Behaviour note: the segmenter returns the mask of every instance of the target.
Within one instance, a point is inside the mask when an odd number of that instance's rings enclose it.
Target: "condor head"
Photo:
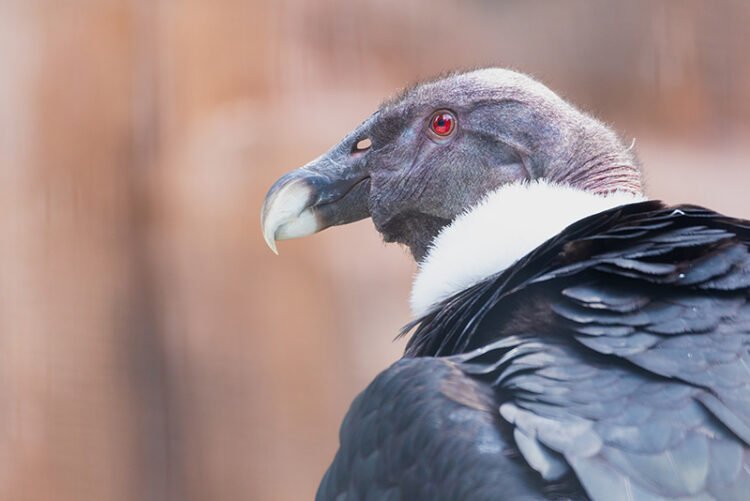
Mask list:
[[[415,86],[384,105],[325,154],[280,178],[269,190],[262,211],[261,220],[264,236],[271,249],[276,251],[276,241],[309,235],[331,226],[344,224],[370,217],[385,241],[405,244],[418,262],[424,257],[432,241],[442,228],[497,188],[510,183],[544,179],[597,193],[619,190],[641,193],[640,172],[631,153],[607,127],[571,106],[543,85],[527,76],[507,70],[492,68],[453,74]]]

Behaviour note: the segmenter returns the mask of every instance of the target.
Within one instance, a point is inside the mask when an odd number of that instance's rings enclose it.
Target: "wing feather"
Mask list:
[[[750,262],[748,226],[699,208],[688,207],[677,210],[663,209],[640,214],[624,211],[619,216],[622,224],[587,237],[585,227],[594,230],[606,215],[575,225],[565,234],[548,243],[511,269],[466,292],[468,298],[454,298],[447,326],[432,318],[423,319],[416,333],[424,336],[444,326],[461,333],[466,348],[484,346],[476,352],[467,350],[460,360],[478,376],[491,382],[502,399],[500,414],[515,430],[514,441],[528,464],[546,479],[553,479],[569,466],[592,499],[740,499],[747,496],[750,474]],[[505,343],[492,339],[515,339],[513,347]]]

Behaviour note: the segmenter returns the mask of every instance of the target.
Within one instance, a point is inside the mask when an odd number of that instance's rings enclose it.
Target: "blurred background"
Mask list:
[[[392,339],[409,317],[407,301],[414,266],[404,249],[383,245],[368,220],[280,246],[280,258],[264,247],[258,213],[266,190],[278,176],[322,153],[402,86],[448,69],[497,64],[531,73],[574,102],[615,126],[627,143],[635,138],[651,197],[702,204],[750,218],[750,3],[743,0],[704,1],[336,0],[0,0],[0,500],[309,500],[338,445],[337,430],[350,401],[376,374],[400,356],[404,343]]]

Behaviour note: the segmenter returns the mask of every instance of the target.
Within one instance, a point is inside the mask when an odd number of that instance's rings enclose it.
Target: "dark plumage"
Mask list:
[[[365,499],[369,488],[392,491],[395,499],[491,499],[586,498],[583,488],[593,499],[746,499],[750,490],[750,303],[750,226],[697,207],[667,208],[655,201],[609,210],[578,222],[509,269],[449,299],[415,324],[405,358],[384,372],[355,402],[341,429],[342,448],[321,485],[319,499]],[[440,446],[455,463],[440,471],[423,470],[416,489],[400,474],[420,462],[439,468]],[[449,366],[453,385],[466,387],[452,398],[432,389],[445,381]],[[412,442],[408,425],[440,443],[429,448]],[[519,449],[527,464],[542,474],[532,476],[514,456]],[[476,430],[490,423],[495,430],[480,438]],[[443,429],[422,429],[433,420],[446,424]],[[486,443],[495,454],[479,452]],[[387,467],[390,475],[375,475]]]
[[[592,211],[506,266],[500,266],[437,302],[404,330],[411,333],[405,357],[380,374],[354,402],[341,427],[341,447],[321,483],[317,499],[595,499],[599,500],[664,499],[748,500],[750,488],[750,223],[694,206],[670,207],[655,200]],[[475,130],[486,129],[485,142],[505,134],[535,146],[524,150],[539,176],[593,194],[611,190],[640,191],[631,156],[609,131],[585,142],[573,130],[600,131],[600,124],[536,89],[512,101],[484,102],[508,90],[463,88],[458,74],[448,84],[432,83],[411,90],[380,113],[402,106],[427,116],[453,98],[474,109],[497,106],[490,114],[511,113],[509,119],[471,121]],[[526,181],[507,158],[522,158],[511,151],[492,176],[466,187],[455,179],[482,174],[486,166],[470,174],[452,174],[442,181],[421,181],[458,192],[442,204],[434,197],[402,199],[391,192],[374,192],[377,154],[368,161],[370,209],[410,222],[396,233],[423,227],[417,238],[439,246],[447,243],[434,237],[444,227],[420,226],[423,216],[441,213],[455,226],[468,223],[457,216],[485,195],[508,197],[503,186]],[[264,214],[264,227],[295,228],[305,211],[317,208],[314,196],[289,195],[288,186],[298,186],[299,173],[272,187]],[[434,167],[438,157],[463,158],[458,167],[443,163],[431,175],[466,167],[471,152],[465,145],[421,161]],[[276,214],[281,200],[306,199],[283,224]],[[406,120],[400,128],[378,132],[381,141],[396,141],[413,129]],[[396,177],[407,180],[422,171],[407,154]],[[429,260],[428,244],[400,236],[417,258]],[[575,144],[585,151],[559,153],[566,159],[562,164],[549,153]],[[492,234],[504,219],[525,215],[501,213],[495,226],[482,227],[481,234]],[[477,153],[480,163],[491,157],[491,147],[480,146]],[[563,123],[548,124],[539,117],[561,117]],[[381,144],[387,158],[394,159],[389,144]],[[460,198],[467,202],[462,210],[453,206]],[[506,235],[510,247],[520,234]],[[391,121],[367,126],[379,130]]]

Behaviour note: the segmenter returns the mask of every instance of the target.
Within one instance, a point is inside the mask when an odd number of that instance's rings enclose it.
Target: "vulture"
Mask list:
[[[633,151],[608,126],[573,106],[530,76],[504,69],[488,68],[450,74],[413,86],[387,102],[325,154],[280,178],[269,190],[260,217],[266,243],[276,252],[276,241],[309,235],[328,227],[369,217],[385,241],[406,245],[418,265],[410,300],[414,318],[401,332],[410,335],[403,357],[377,376],[352,403],[340,429],[340,446],[317,491],[318,500],[528,500],[551,499],[635,500],[750,500],[750,222],[694,205],[671,205],[644,197],[641,170]]]

